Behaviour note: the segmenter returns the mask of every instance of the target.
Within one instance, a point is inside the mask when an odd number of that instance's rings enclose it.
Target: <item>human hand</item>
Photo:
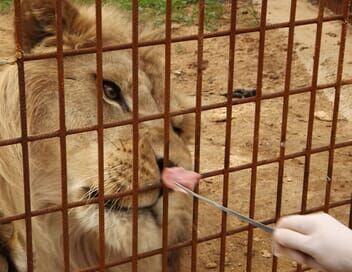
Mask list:
[[[274,255],[279,256],[284,255],[289,257],[297,262],[322,271],[347,272],[352,271],[352,231],[344,225],[326,213],[318,213],[307,215],[296,215],[284,217],[277,223],[273,236],[273,247]]]

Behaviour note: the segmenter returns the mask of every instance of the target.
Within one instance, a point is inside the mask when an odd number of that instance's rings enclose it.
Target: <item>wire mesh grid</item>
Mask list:
[[[327,212],[332,208],[350,206],[349,226],[352,224],[352,200],[348,199],[335,202],[331,202],[331,190],[334,167],[334,155],[336,150],[352,146],[352,141],[336,142],[337,125],[342,86],[352,85],[352,79],[343,79],[344,58],[350,5],[350,1],[344,0],[342,15],[324,16],[325,1],[319,1],[319,13],[316,19],[296,20],[297,0],[291,0],[290,18],[288,22],[267,24],[268,0],[263,0],[261,4],[260,27],[238,28],[237,24],[238,2],[233,0],[231,6],[231,22],[229,30],[207,33],[204,30],[206,0],[199,0],[198,9],[198,34],[172,38],[172,0],[166,0],[165,39],[139,42],[138,24],[139,18],[138,0],[132,0],[132,43],[104,47],[102,41],[102,4],[100,0],[96,0],[96,47],[71,50],[63,50],[63,26],[62,19],[63,1],[56,0],[56,30],[57,48],[56,52],[23,55],[23,48],[21,0],[14,0],[18,74],[20,97],[21,121],[21,137],[0,141],[0,147],[18,144],[22,146],[23,166],[23,182],[25,201],[25,213],[1,218],[0,224],[24,219],[26,227],[26,239],[27,271],[34,271],[32,232],[32,218],[50,213],[62,212],[63,251],[65,271],[70,271],[70,244],[68,214],[71,209],[86,205],[99,204],[99,262],[96,266],[84,268],[79,271],[101,271],[124,264],[131,263],[132,271],[144,270],[138,267],[138,260],[158,254],[162,254],[162,271],[168,271],[168,253],[186,247],[191,247],[191,271],[197,271],[197,257],[199,244],[220,238],[219,271],[225,271],[225,257],[227,237],[242,232],[248,232],[246,271],[253,271],[253,237],[254,229],[251,225],[228,230],[227,215],[223,213],[221,219],[221,232],[198,238],[198,217],[199,203],[195,199],[193,203],[193,226],[191,239],[175,245],[168,245],[168,209],[169,201],[167,192],[163,196],[163,216],[162,247],[149,252],[138,253],[138,194],[155,188],[156,186],[140,189],[138,171],[139,159],[138,155],[133,156],[133,190],[112,194],[104,194],[104,133],[106,129],[129,125],[133,125],[133,154],[139,154],[139,125],[143,122],[160,119],[164,119],[164,166],[169,162],[169,130],[170,118],[181,115],[192,113],[196,116],[195,128],[194,171],[200,172],[201,130],[202,112],[222,108],[226,108],[226,127],[224,161],[224,168],[200,174],[203,179],[216,176],[223,176],[223,187],[222,204],[228,207],[229,195],[229,174],[247,169],[251,171],[250,186],[249,216],[255,218],[257,172],[258,167],[275,163],[278,165],[277,188],[275,217],[263,220],[263,224],[274,224],[282,214],[282,198],[285,161],[295,158],[304,158],[304,172],[302,197],[300,213],[304,214],[319,211]],[[24,63],[29,61],[56,58],[57,62],[60,118],[60,127],[58,131],[33,136],[28,134],[26,106]],[[97,125],[83,128],[66,129],[65,112],[64,57],[96,53]],[[60,142],[61,165],[62,205],[35,210],[31,209],[31,199],[29,153],[29,144],[40,140],[58,138]],[[104,123],[103,114],[103,52],[131,49],[133,58],[133,118],[128,120]],[[92,199],[73,202],[68,202],[66,138],[70,135],[76,135],[87,132],[97,132],[99,196]],[[138,107],[139,87],[138,89],[139,49],[156,45],[163,45],[165,49],[164,113],[140,117]],[[170,111],[171,59],[171,45],[187,41],[197,41],[197,49],[196,107],[175,111]],[[107,263],[105,254],[104,202],[132,194],[133,227],[132,232],[132,256]],[[208,105],[202,105],[202,89],[203,73],[202,68],[204,40],[215,37],[228,37],[229,44],[227,101]],[[238,35],[259,32],[259,42],[256,96],[235,101],[232,96],[234,78],[236,39]],[[269,95],[262,93],[265,40],[267,30],[288,28],[288,41],[284,90]],[[231,167],[230,158],[232,115],[233,106],[254,102],[255,110],[252,162]],[[290,89],[295,27],[313,24],[317,26],[312,77],[310,87]],[[283,103],[279,157],[263,160],[258,160],[259,134],[262,101],[282,97]],[[310,98],[306,147],[303,151],[287,154],[285,146],[288,122],[289,100],[292,95],[308,93]],[[319,60],[322,37],[322,28],[325,22],[342,21],[336,81],[318,85]],[[315,105],[317,91],[334,87],[335,92],[330,140],[330,145],[316,147],[312,146]],[[307,200],[309,181],[309,174],[312,155],[328,151],[328,164],[324,206],[307,208]],[[278,260],[273,256],[272,271],[278,271]],[[298,266],[296,271],[303,271],[308,269]]]

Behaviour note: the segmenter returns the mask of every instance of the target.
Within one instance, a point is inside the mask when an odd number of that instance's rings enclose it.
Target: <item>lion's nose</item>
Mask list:
[[[168,162],[165,167],[164,162],[164,158],[157,158],[157,162],[160,172],[162,172],[162,170],[166,167],[173,167],[178,166],[172,161],[168,161]]]

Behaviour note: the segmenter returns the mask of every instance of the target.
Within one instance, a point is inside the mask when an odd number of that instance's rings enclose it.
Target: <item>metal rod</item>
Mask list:
[[[63,207],[59,206],[46,208],[31,211],[31,215],[32,217],[54,212],[61,211]],[[98,203],[98,198],[91,198],[93,199],[72,202],[68,203],[68,209],[74,208],[95,203]],[[104,200],[112,200],[117,198],[121,198],[127,196],[132,195],[133,190],[106,195],[105,194]],[[7,223],[12,221],[24,219],[25,218],[24,214],[17,215],[8,217],[0,218],[0,223]],[[229,172],[232,173],[252,168],[252,163],[250,163],[234,167],[229,168]],[[202,173],[202,178],[214,177],[218,175],[223,175],[223,169],[219,169],[221,170],[216,170]],[[285,160],[298,158],[305,156],[305,152],[303,151],[301,152],[293,153],[285,156]],[[262,166],[274,163],[279,161],[279,158],[275,159],[258,161],[257,166]],[[311,154],[317,154],[323,152],[329,151],[329,146],[326,146],[313,149],[312,150]],[[337,149],[352,146],[352,141],[349,142],[335,145],[335,149]],[[150,186],[138,190],[140,193],[149,191],[158,188],[158,186]],[[330,208],[332,207],[330,204]]]
[[[60,147],[61,169],[61,185],[62,219],[63,241],[64,268],[66,272],[70,271],[70,248],[69,243],[68,210],[67,206],[68,202],[67,174],[67,157],[66,142],[65,99],[64,76],[63,44],[63,34],[62,11],[63,7],[62,5],[62,1],[56,0],[56,28],[57,50],[57,60],[59,100],[59,121],[60,127],[59,131],[60,137]]]
[[[322,20],[324,12],[325,0],[319,0],[319,10],[317,27],[316,36],[314,56],[313,66],[312,81],[312,89],[310,97],[309,117],[308,122],[308,127],[306,143],[306,148],[307,152],[305,157],[304,172],[304,179],[303,188],[301,208],[303,214],[307,207],[307,199],[309,179],[310,166],[311,156],[310,151],[312,148],[312,141],[314,120],[314,116],[316,97],[316,88],[318,81],[318,76],[320,55],[320,51],[322,35],[322,30],[323,24]]]
[[[164,99],[164,147],[163,156],[164,166],[167,166],[169,163],[169,157],[170,149],[169,151],[170,139],[170,96],[171,74],[171,43],[172,11],[172,0],[167,0],[166,3],[165,28],[165,68]],[[162,272],[168,272],[168,239],[169,227],[168,223],[169,219],[168,209],[169,203],[169,197],[167,188],[163,185],[164,186],[163,195],[163,217],[162,240],[162,246],[163,250],[162,255]]]
[[[257,180],[257,164],[258,160],[259,138],[259,134],[261,114],[261,101],[263,80],[264,58],[265,43],[266,31],[265,27],[266,25],[267,11],[268,1],[264,0],[261,3],[261,12],[259,46],[259,52],[257,74],[257,86],[256,90],[255,111],[254,129],[253,136],[252,166],[251,173],[250,198],[249,213],[249,217],[254,218],[255,214],[256,186]],[[248,232],[247,257],[246,272],[252,272],[252,267],[253,235],[253,228],[254,227],[250,226]]]
[[[33,244],[32,231],[31,208],[31,198],[30,181],[29,158],[28,135],[27,113],[26,98],[25,75],[24,62],[24,58],[18,58],[17,61],[18,74],[19,94],[21,128],[21,132],[22,158],[24,193],[25,213],[24,220],[25,218],[26,234],[26,245],[27,267],[28,272],[33,272]],[[16,45],[16,49],[19,55],[22,55],[23,42],[22,29],[22,9],[20,0],[14,0],[15,18],[15,27]]]
[[[103,72],[102,39],[102,5],[101,0],[96,0],[96,40],[97,38],[96,47],[96,65],[97,73],[96,77],[97,99],[97,126],[98,148],[98,182],[99,196],[98,195],[99,212],[99,271],[105,271],[105,209],[104,196],[105,192],[104,183],[104,129],[103,125],[104,121],[103,106],[103,92],[102,88],[103,84]]]
[[[310,102],[309,113],[307,134],[306,141],[306,150],[307,152],[305,157],[304,168],[303,187],[301,207],[301,212],[304,214],[307,208],[309,180],[310,170],[311,157],[312,141],[313,136],[314,116],[315,109],[316,103],[316,97],[317,91],[319,66],[321,46],[322,35],[323,21],[324,10],[325,4],[325,0],[320,0],[319,5],[318,18],[316,34],[315,47],[313,61],[312,85],[312,89],[310,97]],[[297,271],[301,271],[302,265],[297,265]]]
[[[333,173],[334,157],[335,149],[332,147],[335,145],[338,119],[341,94],[341,85],[343,73],[344,61],[345,49],[347,36],[348,20],[349,13],[351,1],[345,0],[343,7],[343,15],[345,19],[342,23],[341,32],[341,36],[339,48],[339,54],[337,72],[336,80],[337,86],[336,84],[335,92],[331,130],[330,143],[327,174],[326,184],[325,199],[325,205],[326,207],[325,212],[328,212],[330,200],[332,183],[333,183]]]
[[[19,80],[21,129],[21,137],[0,141],[0,146],[20,144],[22,148],[25,209],[24,213],[0,219],[0,224],[24,219],[26,224],[27,271],[33,271],[32,217],[58,212],[62,212],[63,249],[65,271],[70,271],[69,233],[68,210],[77,207],[94,204],[99,206],[99,265],[82,271],[103,271],[111,267],[131,262],[132,271],[138,271],[138,260],[158,254],[162,254],[162,270],[167,271],[168,267],[167,258],[170,251],[188,246],[192,247],[191,270],[196,272],[198,247],[200,243],[220,238],[220,272],[225,270],[226,239],[230,235],[248,230],[247,271],[252,271],[253,226],[249,225],[227,231],[227,212],[270,233],[273,229],[265,225],[274,223],[281,216],[282,188],[286,160],[305,157],[305,166],[301,213],[307,213],[350,205],[350,228],[352,224],[352,204],[351,199],[331,203],[331,181],[326,185],[324,206],[307,209],[307,200],[311,155],[329,151],[327,175],[332,180],[334,161],[334,153],[336,149],[352,146],[352,141],[336,143],[336,136],[341,87],[352,84],[352,79],[342,80],[343,67],[350,2],[345,0],[342,15],[324,17],[324,0],[319,1],[319,13],[316,19],[295,20],[297,0],[291,1],[291,13],[289,22],[266,25],[267,0],[262,2],[260,27],[236,28],[236,19],[237,1],[232,1],[231,14],[231,29],[210,33],[204,33],[205,9],[205,0],[199,0],[198,34],[172,38],[171,30],[172,0],[166,0],[166,10],[165,39],[139,42],[138,33],[138,0],[132,0],[132,42],[118,45],[102,46],[102,0],[96,0],[96,46],[74,50],[63,50],[62,1],[56,0],[56,30],[57,48],[56,52],[23,55],[22,42],[21,1],[15,0],[15,20],[18,75]],[[196,114],[194,170],[200,172],[201,124],[201,112],[226,107],[226,126],[224,164],[224,168],[201,174],[203,178],[223,175],[223,191],[222,206],[206,198],[205,200],[223,211],[221,222],[221,229],[219,233],[198,238],[198,201],[194,200],[192,239],[175,245],[168,245],[168,196],[164,193],[162,247],[148,252],[138,253],[138,194],[157,188],[157,186],[139,189],[138,185],[139,145],[139,123],[164,118],[164,164],[169,161],[170,117],[191,113]],[[27,124],[26,106],[25,76],[24,65],[25,61],[42,60],[50,58],[57,58],[60,127],[58,131],[37,135],[29,135]],[[97,67],[97,125],[83,128],[66,129],[65,116],[64,57],[96,53]],[[133,69],[133,115],[131,119],[104,124],[102,91],[103,69],[103,52],[119,50],[132,49]],[[32,211],[31,206],[29,162],[29,150],[28,143],[53,138],[60,138],[61,186],[62,197],[60,205]],[[93,199],[68,203],[66,136],[95,131],[98,136],[98,164],[99,196]],[[133,125],[133,190],[104,196],[104,130],[125,125]],[[138,70],[139,48],[156,45],[165,45],[165,62],[164,111],[158,114],[140,117],[138,111]],[[197,74],[196,103],[195,107],[170,112],[171,64],[171,46],[177,42],[198,41],[197,62]],[[104,201],[128,195],[132,195],[132,255],[110,263],[105,263],[105,234]],[[227,92],[227,101],[202,106],[202,86],[203,74],[202,69],[204,41],[208,38],[229,36],[229,68]],[[257,80],[257,96],[240,100],[233,100],[231,94],[233,87],[233,77],[236,35],[260,32]],[[285,84],[283,91],[262,95],[262,87],[265,41],[265,30],[289,28]],[[232,115],[232,106],[255,102],[254,142],[252,162],[234,167],[230,167],[230,158]],[[290,90],[295,26],[312,25],[317,25],[312,81],[311,86]],[[259,161],[258,156],[261,101],[280,97],[283,97],[280,156]],[[311,93],[306,150],[289,154],[285,153],[288,116],[288,105],[290,96],[307,92]],[[279,163],[277,201],[275,217],[259,222],[254,220],[256,196],[257,166]],[[323,22],[342,21],[339,55],[336,82],[318,85],[319,59]],[[312,138],[314,122],[315,101],[318,90],[335,87],[333,118],[329,145],[312,148]],[[249,218],[227,208],[228,202],[229,174],[251,168],[251,185]],[[274,257],[272,271],[277,271],[277,261]],[[10,61],[0,62],[0,65],[10,65]],[[299,266],[298,271],[308,270]],[[197,193],[191,193],[203,199]]]
[[[138,8],[139,0],[133,0],[132,3],[132,99],[133,109],[132,107],[133,123],[133,145],[132,150],[133,154],[133,164],[132,168],[133,174],[133,180],[132,209],[133,217],[132,238],[132,272],[138,272],[138,257],[137,259],[138,251],[138,205],[139,171],[139,104],[139,85],[138,87],[139,79],[139,51],[138,47],[139,35],[138,29],[139,19],[139,6]]]
[[[285,159],[286,143],[287,132],[288,118],[289,106],[290,90],[291,80],[292,64],[294,44],[295,23],[296,15],[297,4],[297,0],[291,0],[290,15],[290,22],[288,38],[288,43],[286,63],[286,68],[284,88],[283,102],[282,119],[281,127],[280,148],[280,154],[278,172],[277,190],[276,205],[276,209],[275,216],[277,222],[281,215],[282,201],[283,183]],[[278,261],[277,257],[273,255],[272,270],[273,272],[277,272]]]
[[[236,217],[243,222],[251,224],[253,226],[255,226],[264,231],[271,234],[273,233],[274,229],[258,221],[246,216],[241,214],[218,203],[196,193],[182,185],[176,182],[175,185],[181,189],[182,190],[196,198],[201,200],[222,211],[226,213]]]
[[[203,72],[202,68],[203,58],[204,36],[205,8],[205,0],[199,0],[198,9],[198,24],[197,47],[197,72],[196,95],[195,122],[195,136],[194,159],[194,172],[200,172],[200,159],[201,137],[201,125],[202,113],[201,109],[202,105],[202,88]],[[196,198],[193,202],[192,236],[191,259],[191,271],[193,272],[197,271],[197,262],[198,246],[197,242],[198,236],[198,222],[199,204]],[[196,192],[199,192],[199,186],[197,185],[195,189]]]
[[[224,162],[223,189],[223,206],[227,207],[228,205],[229,178],[230,174],[229,170],[230,166],[231,141],[232,123],[232,98],[234,82],[235,51],[236,47],[236,35],[237,9],[238,1],[232,1],[231,10],[231,32],[229,38],[229,61],[228,65],[229,69],[228,73],[227,94],[226,119],[225,145]],[[227,214],[225,211],[222,215],[221,226],[221,230],[222,234],[220,244],[220,272],[224,272],[225,268],[226,239],[227,221]]]
[[[88,48],[77,49],[71,50],[64,50],[64,56],[70,56],[96,53],[96,47],[90,47]],[[52,58],[56,58],[56,53],[42,53],[38,54],[29,54],[24,56],[24,61],[29,61]],[[107,46],[103,47],[103,52],[119,50],[132,49],[132,43],[127,43],[125,44]],[[190,41],[198,41],[198,35],[187,35],[189,36],[176,37],[171,39],[171,42],[174,43]],[[225,31],[221,31],[209,33],[204,33],[204,39],[208,39],[218,37],[228,36],[231,31],[227,30]],[[143,47],[155,45],[161,45],[165,44],[165,39],[161,39],[159,40],[138,42],[138,47]],[[271,24],[265,26],[265,30],[270,30],[286,28],[290,26],[290,22],[285,22],[281,23]],[[244,34],[257,32],[261,29],[258,27],[251,27],[247,28],[238,28],[235,34]],[[303,20],[298,20],[295,22],[295,26],[301,26],[315,24],[319,21],[316,19],[305,19]],[[324,17],[322,21],[326,22],[339,21],[344,20],[343,16],[339,15]]]
[[[31,142],[58,137],[60,136],[59,131],[54,132],[36,135],[28,136],[26,141]],[[97,130],[97,125],[92,126],[83,128],[78,128],[70,129],[66,131],[67,135],[73,135]],[[128,119],[126,120],[107,123],[103,125],[104,129],[109,128],[113,128],[128,125],[133,123],[132,119]],[[201,112],[210,110],[223,108],[227,106],[227,102],[222,102],[206,105],[201,106]],[[139,119],[139,123],[155,120],[163,118],[164,114],[160,113],[146,116],[141,116]],[[175,111],[170,112],[170,117],[174,117],[177,116],[191,113],[195,113],[195,107],[191,108]],[[0,147],[5,146],[22,143],[22,138],[12,138],[14,139],[0,140]],[[284,96],[284,91],[279,92],[275,92],[270,94],[263,94],[261,100],[267,100]],[[311,92],[311,87],[305,87],[301,88],[290,90],[290,96],[305,93]],[[236,99],[232,100],[232,105],[238,105],[243,104],[250,103],[254,102],[256,98],[246,98],[238,100]],[[336,83],[331,83],[327,84],[317,85],[317,90],[323,90],[329,88],[334,88],[336,85]],[[340,84],[343,86],[352,84],[352,80],[345,80]]]
[[[222,233],[220,232],[215,234],[209,235],[205,237],[199,238],[196,243],[199,244],[214,240],[221,238]],[[162,253],[162,248],[161,248],[143,253],[140,253],[138,256],[139,259],[147,258],[148,257],[157,255]],[[244,226],[240,227],[227,231],[226,235],[229,236],[248,231],[249,225]],[[111,268],[123,264],[131,262],[131,257],[127,257],[118,261],[112,262],[106,265],[106,268]],[[173,251],[182,248],[190,246],[192,243],[192,239],[169,247],[169,251]],[[333,203],[332,202],[330,208],[335,208],[351,204],[352,200],[350,199],[344,201]],[[270,218],[272,219],[260,220],[261,223],[266,225],[275,223],[275,218]],[[323,212],[324,206],[320,206],[313,209],[306,210],[309,213],[317,212],[322,210]],[[96,271],[98,267],[95,266],[80,270],[81,272]]]
[[[351,193],[350,207],[349,222],[349,228],[352,229],[352,195]]]

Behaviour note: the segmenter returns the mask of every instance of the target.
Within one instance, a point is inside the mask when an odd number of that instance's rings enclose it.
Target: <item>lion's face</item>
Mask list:
[[[73,128],[96,125],[97,121],[97,100],[95,55],[83,57],[78,57],[78,61],[73,58],[72,63],[66,71],[67,75],[72,75],[65,85],[67,112],[67,128]],[[110,123],[125,120],[131,120],[133,108],[132,97],[132,65],[130,52],[114,52],[104,54],[103,63],[103,100],[104,123]],[[132,189],[133,145],[132,141],[133,135],[133,125],[126,125],[104,130],[104,181],[106,194],[126,191]],[[79,183],[80,192],[87,197],[98,196],[98,169],[97,134],[93,132],[82,136],[73,136],[68,145],[70,152],[70,162],[69,177],[75,189]],[[163,167],[164,137],[164,121],[161,119],[139,123],[139,187],[142,189],[147,186],[160,184],[160,173]],[[178,130],[183,129],[182,118],[178,117],[170,126],[170,164],[191,168],[190,155],[183,139],[174,131],[173,126]],[[152,81],[141,68],[139,74],[139,105],[138,110],[141,117],[161,113],[161,109],[152,93],[153,89]],[[160,190],[156,189],[141,194],[139,200],[139,206],[144,207],[153,205],[159,196]],[[131,206],[131,197],[126,197],[112,203],[107,203],[107,207],[125,208]]]
[[[103,52],[102,71],[102,83],[97,80],[97,62],[95,53],[65,56],[62,70],[55,57],[40,60],[24,61],[25,97],[20,97],[20,87],[18,83],[18,66],[6,65],[0,71],[0,140],[6,140],[21,137],[23,122],[19,106],[24,100],[27,131],[30,138],[28,142],[28,164],[22,160],[27,158],[27,144],[13,144],[0,148],[0,191],[4,192],[0,198],[0,210],[4,211],[5,216],[23,214],[25,205],[24,200],[23,179],[30,181],[30,209],[34,211],[61,206],[66,195],[69,203],[77,202],[82,206],[68,208],[68,225],[64,224],[60,211],[32,217],[32,235],[35,271],[47,271],[48,267],[54,271],[64,271],[63,225],[68,227],[70,254],[70,270],[74,271],[99,264],[99,235],[102,225],[99,219],[99,204],[83,205],[86,200],[102,195],[101,184],[105,195],[123,193],[117,198],[108,198],[105,202],[104,225],[106,263],[133,255],[135,215],[138,219],[138,253],[149,252],[160,248],[163,244],[162,229],[167,219],[168,232],[167,241],[170,246],[187,240],[191,230],[192,199],[180,192],[171,192],[168,196],[168,218],[164,217],[164,199],[160,197],[162,192],[160,184],[161,173],[164,167],[164,149],[169,148],[168,164],[190,169],[192,164],[186,141],[193,135],[193,114],[172,116],[168,125],[162,117],[164,112],[164,47],[140,47],[138,51],[138,99],[133,102],[133,58],[131,49]],[[67,50],[96,46],[95,6],[75,8],[69,0],[22,0],[22,48],[26,54],[38,54],[57,51],[55,5],[62,3],[63,48]],[[122,12],[107,6],[103,10],[103,46],[131,43],[131,23]],[[26,229],[24,219],[14,222],[16,240],[9,246],[9,254],[19,271],[26,271]],[[147,271],[161,272],[161,254],[138,260],[138,265]],[[182,110],[186,106],[185,98],[171,89],[170,111]],[[124,193],[133,189],[134,173],[138,176],[138,214],[131,213],[132,195]],[[168,255],[169,271],[178,271],[180,255],[178,251]],[[159,35],[143,26],[139,36],[141,41],[160,39]],[[138,126],[138,140],[133,141],[136,130],[131,121],[136,111],[136,102],[140,119]],[[98,113],[97,106],[101,102],[104,127],[103,133],[98,133]],[[130,272],[130,263],[106,270]],[[59,84],[59,71],[63,71],[63,84]],[[15,49],[0,47],[1,52],[11,52]],[[98,102],[98,92],[101,88],[104,98]],[[164,138],[165,128],[169,135],[167,143]],[[29,168],[29,177],[25,176],[27,164]],[[6,236],[0,230],[0,240]],[[152,116],[151,120],[145,122],[147,116]]]
[[[97,117],[96,54],[65,57],[64,62],[65,117],[66,128],[70,130],[88,127],[92,128],[90,132],[70,135],[66,138],[67,144],[68,185],[70,201],[82,200],[98,196],[98,173],[99,157],[98,152]],[[59,97],[57,69],[57,63],[55,59],[30,62],[26,64],[26,88],[29,111],[29,129],[32,134],[51,132],[59,129]],[[105,124],[132,119],[133,111],[132,84],[132,50],[104,52],[103,57],[103,116]],[[132,189],[133,175],[133,124],[121,126],[105,129],[103,134],[104,150],[104,182],[105,194],[128,191]],[[161,54],[154,48],[141,49],[139,60],[138,109],[140,117],[163,113],[164,71]],[[139,156],[139,189],[159,184],[164,159],[164,119],[159,119],[139,123]],[[40,191],[46,186],[60,185],[60,148],[58,142],[54,147],[51,141],[47,143],[34,143],[31,147],[33,160],[38,162],[37,169],[45,169],[51,175],[49,185],[39,184]],[[191,168],[190,154],[182,136],[187,128],[187,120],[181,116],[171,118],[170,131],[169,156],[170,164]],[[160,189],[156,188],[139,194],[139,207],[153,206],[160,194]],[[31,52],[45,52],[57,49],[54,37],[49,35],[31,48]],[[123,209],[131,207],[131,196],[106,202],[106,207],[112,209]],[[64,38],[64,48],[77,48],[76,40],[69,36],[69,31]],[[105,32],[105,44],[122,42],[114,34]],[[171,110],[182,109],[174,93],[171,99]],[[44,158],[49,158],[56,162],[51,169]],[[91,27],[95,24],[95,20],[89,21],[85,21]],[[90,37],[86,37],[87,44],[92,45]],[[103,16],[104,20],[113,19],[108,16]],[[50,203],[56,197],[50,197]],[[86,44],[83,40],[78,44]],[[62,201],[57,197],[58,204]],[[43,201],[40,205],[46,205]]]
[[[166,126],[163,118],[156,119],[164,114],[164,80],[163,47],[139,47],[138,87],[138,114],[142,119],[138,125],[138,141],[133,142],[134,128],[131,121],[135,111],[132,92],[132,53],[130,49],[119,51],[104,52],[102,66],[102,82],[97,83],[97,62],[95,53],[64,57],[63,69],[64,84],[59,84],[58,75],[59,68],[56,58],[28,61],[24,63],[25,79],[26,124],[28,136],[43,135],[28,142],[31,206],[32,211],[62,205],[62,194],[67,192],[69,202],[84,201],[101,195],[99,180],[103,180],[104,194],[124,193],[133,189],[133,173],[138,174],[138,233],[138,251],[142,253],[162,247],[161,233],[165,218],[161,193],[160,179],[163,168],[165,144],[169,149],[168,163],[190,169],[192,165],[186,141],[193,135],[193,115],[173,116]],[[98,204],[91,204],[68,209],[71,271],[99,263],[98,239],[100,227]],[[55,10],[56,0],[22,0],[23,31],[22,35],[23,49],[26,54],[56,52]],[[132,234],[134,219],[129,209],[132,205],[132,196],[125,194],[117,199],[105,200],[105,230],[106,262],[132,255]],[[32,219],[33,251],[37,260],[36,270],[45,271],[50,267],[55,271],[63,271],[62,224],[61,213],[49,213]],[[20,144],[1,147],[0,158],[0,191],[5,192],[0,199],[0,205],[5,215],[22,214],[24,208],[23,171],[23,150]],[[20,101],[17,66],[6,65],[0,72],[0,140],[12,139],[21,136]],[[68,50],[96,46],[95,9],[83,7],[75,8],[69,1],[63,0],[63,47]],[[191,226],[191,198],[179,192],[169,193],[168,213],[168,241],[170,245],[186,240]],[[131,23],[122,13],[106,6],[103,10],[103,45],[107,46],[131,42]],[[26,229],[21,219],[15,227],[19,238],[10,253],[16,265],[25,268],[24,245]],[[161,259],[160,254],[137,261],[147,271],[161,271]],[[171,89],[170,111],[182,110],[185,99]],[[97,85],[103,91],[102,110],[104,129],[102,134],[98,134],[98,96]],[[156,34],[145,29],[140,31],[140,41],[157,39]],[[170,267],[177,271],[178,253],[170,256]],[[131,271],[127,264],[108,271]],[[165,142],[164,135],[165,127],[169,134],[169,141]],[[8,48],[3,52],[11,52],[14,48]],[[145,121],[151,115],[153,120]]]

